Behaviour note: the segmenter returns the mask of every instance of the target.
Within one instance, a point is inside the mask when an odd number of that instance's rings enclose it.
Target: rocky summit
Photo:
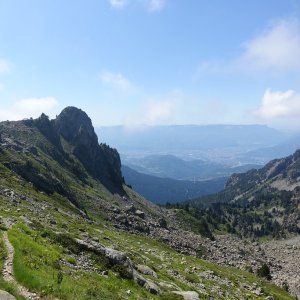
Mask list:
[[[52,121],[44,113],[38,118],[12,122],[8,121],[0,123],[0,264],[2,272],[0,278],[0,297],[4,299],[194,299],[292,299],[299,294],[299,244],[288,239],[279,241],[259,238],[237,232],[221,230],[225,225],[207,218],[205,223],[190,205],[164,208],[149,202],[127,186],[122,177],[120,157],[117,151],[105,144],[99,143],[90,119],[82,110],[74,107],[67,107]]]

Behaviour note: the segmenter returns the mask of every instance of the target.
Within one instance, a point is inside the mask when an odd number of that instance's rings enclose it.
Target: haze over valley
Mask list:
[[[0,300],[300,300],[300,12],[299,0],[253,1],[145,0],[26,0],[0,0]]]

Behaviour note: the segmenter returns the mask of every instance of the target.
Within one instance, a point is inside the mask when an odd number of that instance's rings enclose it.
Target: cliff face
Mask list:
[[[56,132],[68,142],[72,147],[72,152],[83,165],[88,172],[94,177],[98,179],[110,190],[120,190],[123,182],[121,171],[121,163],[119,155],[117,151],[104,144],[98,144],[98,139],[93,127],[91,120],[86,113],[79,109],[74,107],[66,107],[61,113],[53,122]]]
[[[42,190],[47,193],[56,192],[75,199],[75,195],[70,194],[65,186],[63,176],[55,173],[59,173],[53,168],[52,176],[46,176],[49,169],[44,160],[41,160],[41,155],[46,155],[51,157],[51,165],[57,163],[85,184],[89,175],[98,180],[112,193],[123,193],[123,179],[121,171],[121,164],[119,155],[117,151],[104,144],[99,144],[91,120],[86,113],[79,109],[74,107],[66,107],[56,119],[51,120],[43,113],[39,118],[13,122],[2,122],[0,125],[1,142],[5,147],[23,154],[24,159],[7,162],[7,165],[28,181],[32,182],[37,188]],[[45,170],[45,177],[41,171],[41,170]]]

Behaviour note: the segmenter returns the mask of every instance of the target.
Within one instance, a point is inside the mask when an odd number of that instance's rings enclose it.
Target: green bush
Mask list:
[[[270,269],[267,264],[263,264],[257,271],[257,275],[261,277],[268,279],[266,280],[271,280],[272,278],[270,273]]]
[[[207,254],[207,249],[203,246],[200,245],[198,249],[196,251],[196,257],[201,258],[205,257]]]

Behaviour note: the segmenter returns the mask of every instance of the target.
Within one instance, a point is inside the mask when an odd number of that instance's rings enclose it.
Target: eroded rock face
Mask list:
[[[67,141],[74,145],[81,145],[85,147],[89,146],[91,147],[90,151],[94,150],[98,144],[98,140],[93,128],[91,120],[86,113],[79,109],[74,107],[66,107],[57,117],[54,121],[57,130],[59,134],[63,136]]]
[[[31,158],[36,159],[40,164],[39,155],[43,152],[50,156],[62,166],[68,169],[80,180],[84,182],[88,174],[99,180],[110,192],[114,193],[125,194],[122,187],[123,181],[121,170],[121,162],[117,150],[110,148],[107,144],[98,144],[98,139],[93,127],[91,120],[86,113],[79,109],[74,107],[66,107],[56,119],[51,120],[43,113],[39,118],[10,122],[3,122],[0,124],[1,140],[1,147],[17,153],[30,154]],[[7,167],[17,173],[28,181],[33,183],[38,189],[49,194],[56,192],[67,197],[77,206],[74,195],[71,195],[60,179],[54,173],[50,176],[41,173],[40,168],[36,168],[32,161],[28,160],[27,164],[19,163],[21,161],[9,162]]]
[[[86,113],[79,109],[74,107],[66,107],[53,122],[54,122],[57,133],[63,137],[67,142],[73,146],[73,153],[81,162],[89,173],[98,179],[111,191],[121,191],[123,180],[121,172],[121,163],[119,155],[117,151],[104,144],[99,145],[97,136],[94,130],[91,120]]]

